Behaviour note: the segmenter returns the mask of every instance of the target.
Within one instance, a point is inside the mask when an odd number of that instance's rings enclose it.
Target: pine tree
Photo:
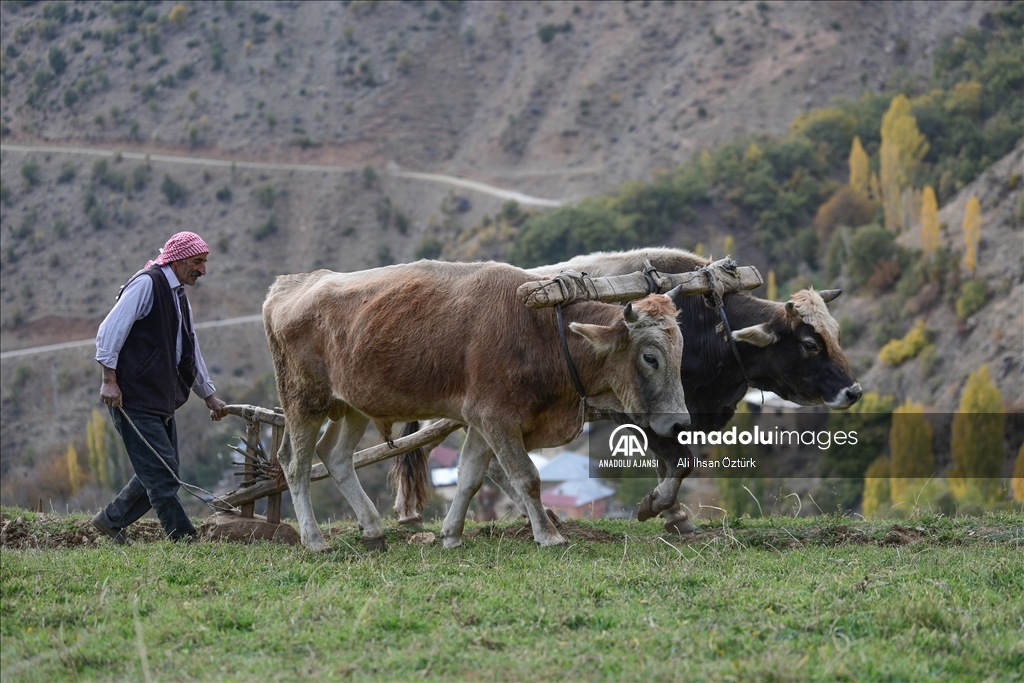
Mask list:
[[[898,233],[903,228],[903,191],[912,184],[913,178],[917,165],[927,152],[930,145],[919,130],[908,99],[902,94],[894,97],[881,123],[880,180],[886,228]]]
[[[852,143],[849,159],[849,184],[852,189],[865,199],[869,199],[869,158],[862,146],[859,137],[855,136]]]
[[[778,297],[778,290],[775,272],[773,269],[768,271],[767,282],[767,300],[776,301]]]
[[[925,421],[921,405],[913,403],[908,399],[905,403],[893,411],[890,432],[890,498],[896,502],[902,502],[918,492],[934,471],[935,464],[932,443],[933,434],[930,425]]]
[[[109,452],[106,425],[102,415],[98,410],[94,409],[92,413],[92,417],[87,423],[87,443],[89,468],[95,481],[105,487],[109,487],[110,483],[109,460]]]
[[[939,225],[935,192],[931,186],[927,186],[923,189],[921,212],[920,216],[922,249],[925,255],[929,257],[933,256],[939,245]]]
[[[888,456],[880,456],[870,464],[865,473],[863,501],[863,512],[865,517],[871,517],[876,515],[880,509],[891,501],[890,494],[890,462]]]
[[[72,496],[78,491],[82,483],[82,472],[78,460],[78,454],[73,444],[69,442],[66,454],[67,462],[68,478]]]
[[[976,196],[971,196],[968,200],[962,225],[966,247],[964,261],[972,276],[976,273],[976,253],[981,234],[981,215],[980,203]]]
[[[948,476],[950,488],[959,499],[970,499],[973,495],[972,489],[978,492],[983,500],[991,500],[997,494],[1003,456],[1003,444],[1004,420],[1001,391],[991,383],[989,369],[987,363],[969,376],[963,390],[959,408],[953,418],[951,444],[953,463]]]

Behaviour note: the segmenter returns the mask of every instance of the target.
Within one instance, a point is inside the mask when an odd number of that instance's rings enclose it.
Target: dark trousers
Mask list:
[[[124,409],[127,414],[143,436],[163,458],[173,471],[174,476],[140,438],[116,408],[109,408],[115,428],[121,436],[136,474],[103,512],[110,527],[116,529],[126,528],[153,508],[166,534],[173,540],[196,535],[196,531],[184,510],[177,494],[179,485],[175,478],[178,474],[179,464],[175,417],[163,417],[153,414]]]

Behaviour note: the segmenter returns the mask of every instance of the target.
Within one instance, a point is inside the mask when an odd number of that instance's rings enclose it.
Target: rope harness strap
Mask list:
[[[743,363],[736,343],[732,336],[732,331],[724,308],[723,293],[724,287],[715,277],[713,268],[705,267],[700,269],[706,277],[710,291],[704,298],[705,305],[712,310],[716,310],[720,318],[725,336],[747,386],[751,384]]]
[[[555,305],[557,326],[561,346],[570,376],[576,389],[581,401],[586,403],[586,392],[583,386],[571,357],[564,328],[564,324],[562,312],[562,306],[560,303]]]
[[[122,406],[118,406],[118,409],[122,415],[142,442],[148,447],[169,472],[177,483],[189,494],[205,503],[209,508],[215,512],[229,511],[238,513],[242,511],[222,498],[198,486],[188,484],[180,480],[178,476],[162,456],[143,435],[128,415]],[[195,489],[209,496],[209,500],[205,499],[201,496],[193,492],[191,489]],[[228,506],[227,508],[217,508],[212,501],[216,501],[221,502]]]

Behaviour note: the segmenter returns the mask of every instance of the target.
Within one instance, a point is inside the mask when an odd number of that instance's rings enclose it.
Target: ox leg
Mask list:
[[[682,467],[678,464],[681,459],[687,459],[691,454],[689,448],[681,445],[671,438],[660,436],[646,429],[648,435],[649,450],[659,458],[659,485],[640,501],[638,509],[638,521],[642,522],[654,517],[676,505],[678,492],[682,480],[692,471],[692,467]]]
[[[349,407],[342,418],[336,422],[331,421],[317,448],[317,453],[349,504],[355,513],[362,532],[362,542],[368,550],[384,550],[384,533],[379,513],[360,485],[353,462],[353,454],[370,421],[368,417]]]
[[[492,457],[488,466],[487,475],[512,501],[517,510],[522,517],[528,517],[526,506],[522,499],[517,492],[496,458]],[[561,521],[553,510],[549,508],[545,508],[546,514],[557,528],[561,528]]]
[[[491,455],[491,448],[478,429],[469,428],[460,456],[456,494],[443,523],[441,535],[445,549],[461,547],[466,515],[471,501],[482,484],[487,467],[487,461]]]
[[[289,420],[286,435],[278,455],[290,490],[299,526],[302,545],[313,552],[322,552],[330,550],[330,545],[326,543],[319,529],[313,511],[310,497],[311,469],[317,435],[322,419],[312,419],[300,423],[296,420]]]
[[[698,528],[689,519],[688,513],[684,511],[680,503],[678,501],[669,509],[662,511],[661,515],[665,521],[663,525],[664,530],[669,533],[679,535],[690,534],[698,532]]]
[[[560,534],[545,510],[540,499],[540,480],[538,472],[529,457],[523,444],[521,433],[499,433],[490,435],[491,446],[496,457],[526,507],[533,531],[535,541],[539,546],[567,545],[566,541]]]

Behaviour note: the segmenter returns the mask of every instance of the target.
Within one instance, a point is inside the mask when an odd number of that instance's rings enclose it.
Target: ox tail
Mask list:
[[[419,526],[423,520],[422,513],[427,499],[428,491],[427,452],[421,447],[394,458],[388,477],[389,483],[396,493],[394,509],[398,515],[400,524]],[[405,423],[401,436],[409,436],[420,430],[419,421]]]

